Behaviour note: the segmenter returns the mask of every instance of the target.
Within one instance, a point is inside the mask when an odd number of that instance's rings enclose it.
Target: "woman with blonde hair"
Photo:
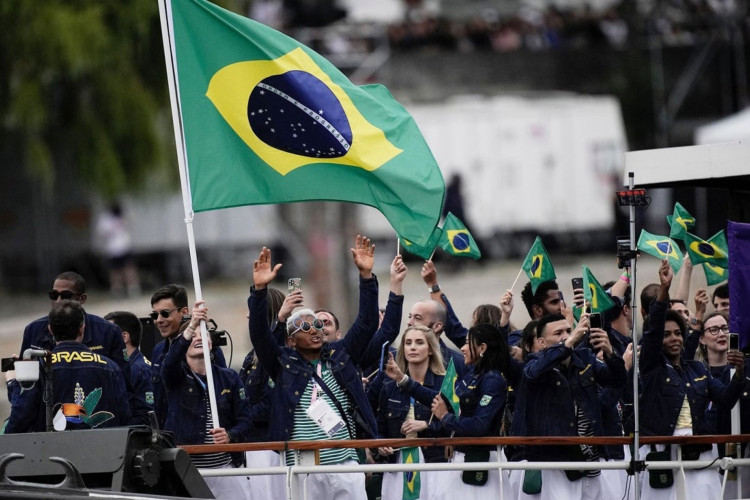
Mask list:
[[[386,377],[379,392],[376,416],[379,434],[384,438],[429,438],[444,435],[438,419],[430,420],[431,413],[430,406],[417,402],[394,381]],[[407,373],[412,380],[433,391],[439,391],[445,374],[445,370],[437,338],[430,328],[420,325],[415,325],[407,328],[403,333],[396,357],[395,362],[403,373]],[[440,477],[439,472],[431,471],[421,472],[388,472],[384,474],[381,493],[382,500],[401,499],[406,488],[416,494],[413,498],[429,499],[434,497],[437,481]],[[416,449],[419,458],[414,457],[414,450],[409,448],[398,449],[389,447],[382,447],[377,450],[376,459],[381,459],[390,463],[405,463],[410,460],[430,463],[446,461],[443,447],[425,447]]]

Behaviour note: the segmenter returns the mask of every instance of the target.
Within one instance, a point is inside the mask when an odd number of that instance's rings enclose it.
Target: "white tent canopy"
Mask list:
[[[674,187],[678,185],[690,185],[708,187],[720,187],[732,189],[750,189],[750,140],[732,142],[629,152],[625,156],[625,170],[624,185],[628,184],[628,173],[633,171],[636,187]]]
[[[695,143],[699,145],[706,144],[714,144],[728,142],[744,141],[750,143],[750,108],[746,108],[745,110],[717,121],[698,128],[695,133]]]

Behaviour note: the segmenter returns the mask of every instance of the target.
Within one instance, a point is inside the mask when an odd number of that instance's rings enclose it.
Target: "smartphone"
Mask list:
[[[602,318],[600,313],[593,313],[589,315],[590,328],[593,328],[602,329]]]
[[[288,289],[289,293],[290,293],[296,290],[301,290],[302,284],[302,279],[300,278],[290,278],[288,281]]]
[[[0,361],[1,367],[1,371],[4,372],[10,371],[15,369],[14,362],[15,362],[15,358],[2,358]]]
[[[583,289],[583,278],[581,277],[571,278],[571,283],[573,290],[579,289]]]
[[[631,244],[629,237],[621,237],[617,237],[617,258],[618,268],[622,269],[632,267]]]
[[[563,293],[562,291],[558,290],[558,296],[560,301],[564,303],[565,302],[564,298]]]
[[[739,334],[735,333],[729,333],[729,350],[739,351]]]
[[[381,352],[379,368],[379,372],[384,372],[386,368],[388,361],[388,355],[389,351],[390,341],[387,341],[382,344],[381,348]]]

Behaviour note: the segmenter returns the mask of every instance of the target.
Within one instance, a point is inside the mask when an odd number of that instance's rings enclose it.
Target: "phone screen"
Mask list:
[[[381,372],[385,371],[386,366],[388,361],[388,355],[390,342],[387,341],[382,344],[379,368]]]
[[[601,314],[599,313],[592,313],[589,317],[590,324],[590,328],[594,328],[601,329],[602,327],[602,321]]]
[[[730,333],[729,336],[729,349],[732,350],[739,350],[739,335],[736,333]]]

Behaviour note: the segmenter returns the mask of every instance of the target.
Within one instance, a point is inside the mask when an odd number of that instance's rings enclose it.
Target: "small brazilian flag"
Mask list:
[[[652,234],[642,229],[637,245],[637,248],[645,253],[649,254],[663,260],[668,260],[675,273],[678,272],[682,264],[683,255],[676,243],[671,238]]]
[[[704,271],[706,277],[707,285],[710,286],[720,283],[728,279],[729,270],[724,268],[706,262],[702,263]]]
[[[399,235],[418,245],[426,245],[441,216],[445,187],[442,174],[416,123],[383,85],[356,86],[331,63],[303,44],[269,27],[219,7],[206,0],[164,0],[163,35],[173,49],[173,58],[166,63],[173,70],[178,93],[170,89],[179,108],[192,208],[197,212],[238,206],[320,200],[344,201],[368,205],[380,210]]]
[[[615,306],[615,305],[611,298],[596,279],[588,267],[584,265],[583,268],[583,280],[584,298],[585,302],[589,304],[592,313],[601,313]]]
[[[702,263],[708,263],[719,267],[728,268],[728,245],[725,230],[721,230],[706,241],[690,233],[686,233],[685,240],[686,249],[691,261],[695,265]]]
[[[553,280],[556,278],[555,272],[548,254],[542,242],[541,238],[537,236],[522,265],[522,268],[526,273],[531,283],[531,288],[532,294],[536,292],[537,287],[543,282]]]
[[[430,237],[428,242],[424,247],[411,242],[403,238],[399,237],[401,248],[410,253],[418,256],[426,260],[428,260],[432,255],[444,231],[439,227],[435,227]]]
[[[687,210],[678,202],[676,202],[674,208],[673,215],[666,217],[670,227],[670,238],[683,240],[688,231],[692,230],[695,225],[695,218],[691,216]]]
[[[402,500],[415,500],[420,498],[421,480],[419,471],[409,471],[404,472]],[[408,447],[401,449],[401,458],[402,464],[406,464],[419,463],[419,447]]]
[[[440,247],[447,252],[455,256],[470,257],[475,260],[480,258],[481,254],[475,241],[466,227],[456,216],[449,212],[444,221],[442,228],[443,235],[439,243]]]
[[[460,402],[455,392],[455,386],[457,379],[457,375],[452,357],[451,357],[444,376],[442,384],[440,389],[440,393],[449,404],[453,411],[454,415],[459,416]]]

